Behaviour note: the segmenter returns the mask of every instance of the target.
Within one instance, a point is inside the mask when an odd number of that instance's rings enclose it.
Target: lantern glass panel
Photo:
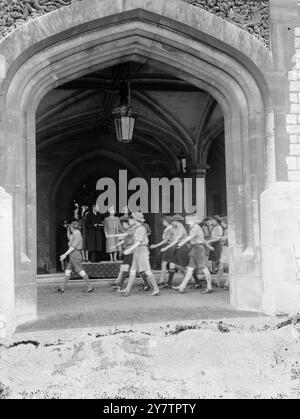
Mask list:
[[[126,142],[132,141],[133,136],[133,132],[135,124],[135,118],[131,117],[122,117],[122,137],[123,141],[128,141]]]
[[[115,125],[117,137],[118,141],[123,143],[130,142],[132,141],[134,128],[135,126],[135,120],[137,120],[133,117],[122,117],[120,118],[115,118]]]

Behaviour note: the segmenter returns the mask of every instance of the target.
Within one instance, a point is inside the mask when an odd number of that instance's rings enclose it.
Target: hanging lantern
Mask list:
[[[181,153],[178,157],[181,173],[186,173],[187,169],[187,159],[183,153]]]
[[[130,143],[132,140],[135,126],[136,118],[131,107],[125,105],[114,109],[113,114],[115,125],[116,132],[117,136],[117,140],[121,143]]]
[[[114,120],[117,138],[118,141],[123,144],[132,142],[135,125],[137,114],[133,110],[131,104],[131,84],[129,79],[127,82],[123,81],[121,85],[120,92],[120,98],[121,106],[114,109],[112,113]]]

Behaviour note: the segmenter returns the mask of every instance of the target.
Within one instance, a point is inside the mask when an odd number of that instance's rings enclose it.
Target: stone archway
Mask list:
[[[0,90],[0,108],[3,113],[0,128],[2,133],[1,146],[4,150],[5,160],[0,169],[3,186],[14,197],[15,279],[18,322],[36,314],[36,240],[35,115],[38,104],[44,95],[55,87],[89,72],[126,61],[147,62],[210,93],[222,108],[225,120],[226,152],[229,228],[231,252],[232,305],[244,309],[261,310],[263,289],[261,264],[260,195],[275,179],[274,135],[272,123],[273,114],[268,86],[263,74],[272,64],[271,54],[260,42],[243,30],[201,9],[196,10],[182,1],[163,2],[140,0],[133,2],[107,2],[103,0],[90,0],[74,4],[31,21],[16,30],[0,44],[0,49],[6,68],[6,75]],[[199,163],[192,151],[192,144],[184,142],[190,157],[189,165],[193,167]]]
[[[50,202],[49,203],[50,210],[49,225],[50,228],[49,235],[50,260],[53,268],[57,255],[56,232],[56,227],[58,223],[56,211],[56,206],[58,197],[63,185],[66,181],[74,172],[78,173],[78,171],[81,167],[85,167],[85,177],[91,169],[95,172],[99,172],[98,168],[92,165],[92,161],[98,159],[104,159],[117,164],[124,169],[125,169],[135,177],[146,178],[146,173],[140,170],[126,158],[111,151],[105,150],[95,150],[94,152],[86,154],[67,165],[63,171],[55,181],[49,197]],[[79,175],[79,182],[82,178]]]

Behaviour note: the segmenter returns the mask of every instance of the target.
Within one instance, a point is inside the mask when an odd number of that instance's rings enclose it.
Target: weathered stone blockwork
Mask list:
[[[293,60],[293,68],[288,73],[290,100],[290,113],[286,115],[287,133],[289,136],[290,146],[289,151],[289,155],[286,159],[288,170],[288,180],[294,182],[300,182],[300,27],[295,27],[295,54]]]

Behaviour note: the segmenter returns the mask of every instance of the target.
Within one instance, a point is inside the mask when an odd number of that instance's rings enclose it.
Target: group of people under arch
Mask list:
[[[129,212],[118,218],[118,228],[109,230],[106,226],[105,235],[109,246],[114,242],[114,255],[120,251],[123,258],[117,280],[110,285],[122,296],[129,296],[138,273],[143,278],[143,291],[152,291],[152,296],[158,296],[163,289],[173,289],[181,293],[185,292],[187,286],[193,278],[194,282],[193,288],[202,289],[202,279],[206,281],[206,289],[203,294],[213,294],[213,285],[229,288],[229,280],[223,281],[223,272],[229,269],[228,250],[227,217],[209,217],[203,220],[196,214],[184,216],[179,214],[163,216],[162,221],[164,228],[162,239],[159,243],[150,245],[151,230],[142,213],[129,214]],[[82,226],[79,220],[74,220],[69,227],[69,240],[68,251],[61,255],[60,259],[63,264],[68,260],[65,270],[65,282],[58,292],[64,293],[72,272],[76,272],[87,282],[88,294],[95,291],[83,267],[84,257]],[[150,262],[150,252],[158,248],[161,255],[161,272],[158,280],[154,277]],[[183,280],[179,286],[174,286],[173,282],[176,272],[183,274]],[[115,214],[112,208],[109,215],[110,219],[115,220]],[[212,274],[216,275],[213,283]],[[98,210],[95,205],[94,210]],[[113,256],[112,261],[116,261]]]

